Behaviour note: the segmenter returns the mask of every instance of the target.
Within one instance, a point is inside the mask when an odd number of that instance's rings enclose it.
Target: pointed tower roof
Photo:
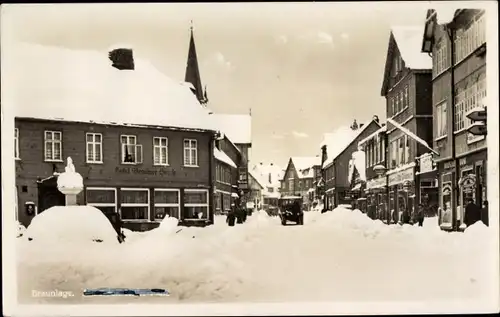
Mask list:
[[[205,98],[205,94],[202,86],[199,68],[196,50],[194,38],[192,21],[191,20],[190,35],[190,39],[188,55],[186,70],[185,77],[184,81],[190,83],[194,86],[196,96],[201,104],[206,102]]]

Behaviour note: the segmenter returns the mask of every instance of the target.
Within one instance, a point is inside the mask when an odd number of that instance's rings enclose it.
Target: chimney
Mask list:
[[[263,162],[260,162],[260,165],[263,165]]]
[[[132,49],[124,48],[118,48],[110,51],[108,55],[109,58],[112,62],[112,66],[120,70],[134,70],[135,68],[134,60],[133,55],[133,51]]]
[[[378,124],[379,122],[379,117],[376,115],[373,116],[373,121],[377,122]]]
[[[354,119],[354,121],[350,127],[352,130],[356,130],[358,129],[358,125],[356,119]]]
[[[268,175],[268,182],[271,183],[272,183],[272,179],[271,174],[270,172]]]
[[[270,166],[273,166],[273,163],[270,163]]]

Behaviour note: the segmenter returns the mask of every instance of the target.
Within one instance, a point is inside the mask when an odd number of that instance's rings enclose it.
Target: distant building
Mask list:
[[[325,133],[323,141],[320,146],[321,146],[323,160],[322,172],[324,183],[324,195],[323,200],[326,208],[331,210],[341,204],[350,204],[358,199],[362,190],[361,182],[357,187],[352,181],[352,175],[350,175],[350,163],[354,152],[358,150],[358,142],[377,130],[381,127],[377,119],[375,118],[363,124],[354,124],[349,127],[340,127],[332,133]]]
[[[480,113],[485,117],[487,106],[486,41],[486,15],[484,10],[470,9],[460,9],[448,16],[440,11],[428,10],[425,28],[421,33],[421,42],[422,52],[432,54],[432,113],[434,117],[433,145],[438,155],[434,159],[437,165],[438,174],[439,198],[438,204],[442,212],[440,216],[440,226],[446,230],[457,230],[464,227],[464,208],[467,198],[472,198],[477,206],[482,207],[487,199],[487,168],[488,160],[486,135],[477,135],[470,133],[475,123],[467,117],[473,112]]]
[[[319,167],[321,163],[320,157],[316,156],[317,157],[292,157],[290,158],[284,174],[281,192],[283,196],[299,196],[303,197],[306,208],[310,208],[313,202],[311,193],[314,192],[314,182],[316,178],[315,171],[315,167]]]
[[[15,109],[15,139],[16,183],[19,205],[19,221],[27,226],[34,216],[53,206],[65,204],[64,196],[57,190],[57,177],[64,170],[66,158],[71,156],[77,171],[83,176],[85,188],[77,198],[77,203],[95,206],[108,215],[119,212],[126,228],[133,230],[148,230],[158,226],[165,216],[177,217],[183,225],[204,225],[213,223],[214,210],[212,197],[215,177],[214,142],[218,134],[213,130],[207,113],[188,89],[165,76],[145,61],[133,57],[133,52],[127,48],[119,48],[108,53],[81,51],[27,44],[13,44],[2,54],[8,65],[1,70],[8,79],[1,101]]]
[[[435,172],[419,175],[417,158],[432,151],[422,143],[430,145],[432,141],[432,60],[429,55],[421,53],[420,48],[423,31],[423,27],[399,26],[391,28],[391,32],[389,37],[387,54],[381,91],[381,95],[386,99],[386,114],[388,119],[387,123],[388,167],[387,173],[389,190],[389,208],[392,222],[397,222],[401,217],[402,212],[406,210],[411,214],[421,201],[420,191],[424,188],[434,187]],[[390,119],[397,124],[392,124]]]
[[[280,167],[273,163],[265,164],[263,162],[259,162],[259,164],[254,165],[251,172],[259,178],[264,185],[264,189],[262,193],[262,203],[260,208],[266,210],[272,214],[276,211],[278,204],[278,200],[280,196],[281,187],[281,183],[280,181],[283,176],[284,172]]]

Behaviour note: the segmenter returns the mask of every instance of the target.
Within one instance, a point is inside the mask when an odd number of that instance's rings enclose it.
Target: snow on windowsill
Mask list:
[[[192,168],[199,168],[199,166],[197,165],[183,165],[183,167]]]

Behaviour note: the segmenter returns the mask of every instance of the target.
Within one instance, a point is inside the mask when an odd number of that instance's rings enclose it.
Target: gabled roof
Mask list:
[[[237,168],[237,166],[232,160],[225,152],[218,149],[219,148],[214,147],[214,156],[217,160],[226,164],[234,168]]]
[[[361,128],[354,130],[347,126],[342,126],[332,133],[325,133],[325,140],[321,143],[327,146],[327,158],[323,165],[323,168],[333,163],[335,159],[347,149],[355,140],[364,131],[373,123],[374,123],[380,127],[382,126],[376,121],[372,119],[364,124]]]
[[[259,176],[261,180],[265,183],[266,187],[271,187],[276,188],[280,187],[280,181],[283,176],[283,170],[278,166],[272,163],[266,164],[260,163],[259,165],[255,165],[251,170],[257,175]]]
[[[371,134],[365,138],[359,141],[358,144],[359,145],[361,146],[362,145],[371,139],[382,133],[385,133],[387,130],[387,125],[385,124],[379,129]]]
[[[406,67],[414,71],[424,70],[428,71],[432,70],[432,58],[427,54],[421,52],[422,44],[422,35],[424,31],[424,26],[393,26],[391,29],[389,40],[384,73],[381,95],[384,96],[386,92],[392,66],[395,52],[399,51],[401,57],[404,62]]]
[[[321,165],[321,161],[320,157],[316,156],[314,157],[291,157],[289,162],[291,162],[295,168],[296,171],[299,178],[310,178],[314,177],[314,172],[313,167],[315,166],[319,166]]]
[[[294,165],[295,169],[299,170],[303,170],[314,167],[314,166],[318,166],[322,163],[319,156],[315,156],[313,157],[291,157],[291,159]]]
[[[111,66],[111,62],[108,58],[108,52],[88,51],[46,46],[35,44],[12,42],[2,46],[2,103],[13,107],[15,117],[20,117],[53,120],[115,124],[126,124],[169,127],[202,129],[213,130],[207,111],[203,109],[189,88],[174,81],[157,70],[151,63],[134,56],[135,70],[119,70]]]
[[[265,183],[258,174],[251,170],[249,170],[249,173],[250,175],[262,189],[266,188],[266,184]]]
[[[215,113],[210,115],[210,119],[215,127],[228,136],[229,139],[235,144],[252,144],[251,131],[251,115],[233,114],[217,114]]]

